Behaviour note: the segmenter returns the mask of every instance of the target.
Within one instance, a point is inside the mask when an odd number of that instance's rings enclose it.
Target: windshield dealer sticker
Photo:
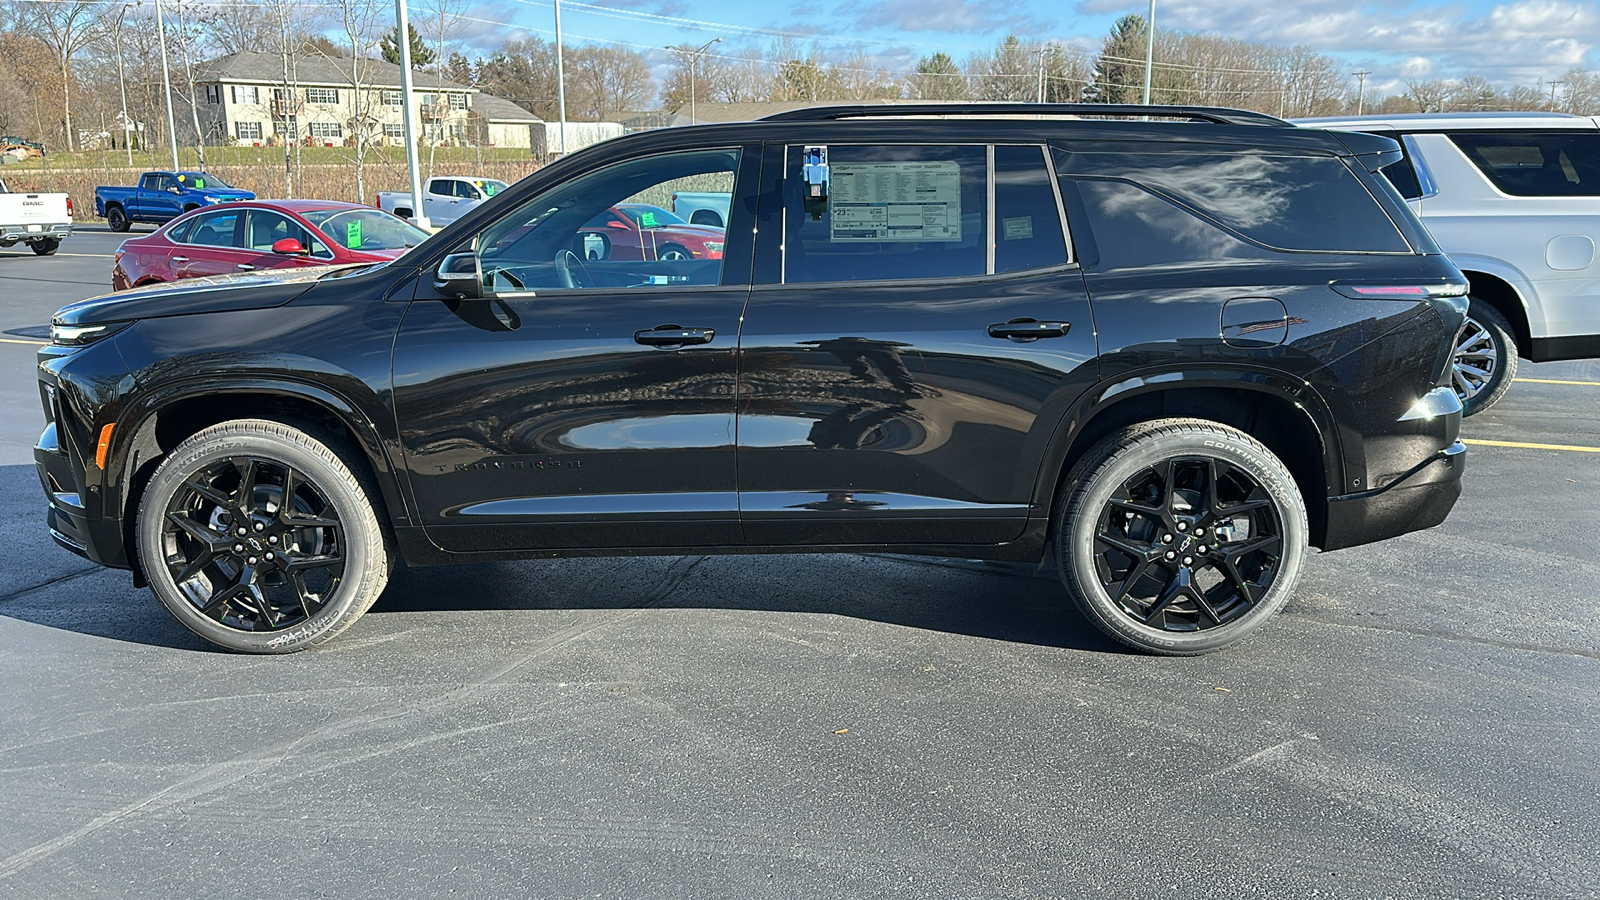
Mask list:
[[[652,212],[641,212],[639,218],[639,223],[642,228],[653,228],[658,226],[655,214]]]
[[[953,161],[834,164],[831,172],[830,241],[928,241],[951,242],[962,240],[960,164]]]
[[[362,224],[360,220],[356,220],[346,224],[346,239],[345,244],[347,248],[358,249],[362,246]]]

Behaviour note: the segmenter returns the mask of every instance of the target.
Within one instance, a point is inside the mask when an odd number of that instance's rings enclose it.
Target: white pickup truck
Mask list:
[[[459,176],[439,176],[428,179],[423,187],[423,213],[433,226],[442,226],[448,224],[506,188],[507,184],[500,180]],[[408,220],[414,220],[416,216],[410,192],[377,192],[374,206]]]
[[[13,192],[0,179],[0,248],[8,248],[25,241],[37,255],[46,256],[56,252],[62,239],[72,234],[72,201],[65,193],[35,193]]]

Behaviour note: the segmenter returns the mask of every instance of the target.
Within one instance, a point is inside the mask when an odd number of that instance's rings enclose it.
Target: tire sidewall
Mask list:
[[[1517,367],[1518,355],[1516,344],[1509,323],[1496,307],[1477,297],[1470,297],[1468,318],[1486,331],[1495,345],[1497,353],[1496,368],[1490,381],[1472,398],[1462,398],[1464,417],[1469,417],[1485,410],[1497,403],[1510,388]],[[1452,352],[1451,363],[1455,364],[1456,354]]]
[[[120,207],[115,207],[107,214],[108,226],[115,232],[124,232],[128,231],[129,221]]]
[[[364,530],[375,524],[370,502],[348,469],[292,438],[266,430],[231,429],[225,425],[199,433],[175,449],[154,473],[141,498],[137,523],[138,553],[152,591],[177,620],[200,637],[225,648],[252,653],[289,653],[322,643],[345,630],[370,604],[361,601],[367,579],[374,576],[373,568],[384,566],[383,558],[370,552],[376,541]],[[261,457],[293,466],[320,489],[339,518],[344,537],[345,569],[333,599],[309,619],[285,631],[254,633],[228,627],[202,614],[178,590],[164,557],[162,538],[167,505],[184,480],[205,466],[236,456]],[[337,458],[322,443],[306,438],[330,457]]]
[[[1243,640],[1271,619],[1294,591],[1304,559],[1308,535],[1307,518],[1297,485],[1282,463],[1258,443],[1228,428],[1198,425],[1178,432],[1147,434],[1114,453],[1090,473],[1082,490],[1075,493],[1064,514],[1061,571],[1081,609],[1112,636],[1135,647],[1169,655],[1197,654],[1217,650]],[[1279,571],[1265,597],[1239,619],[1221,626],[1193,633],[1170,632],[1139,624],[1114,603],[1101,585],[1096,567],[1094,538],[1100,516],[1113,493],[1127,480],[1159,460],[1179,456],[1211,456],[1243,469],[1274,498],[1283,538]]]

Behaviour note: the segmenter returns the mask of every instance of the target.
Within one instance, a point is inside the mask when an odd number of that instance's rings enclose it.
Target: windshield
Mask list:
[[[177,174],[178,181],[185,186],[201,190],[208,189],[224,189],[233,187],[213,174],[200,172],[182,172]]]
[[[387,213],[371,209],[337,209],[302,212],[302,216],[334,243],[351,250],[364,251],[406,249],[415,246],[428,237],[427,233]]]
[[[492,198],[509,186],[504,182],[498,180],[488,179],[483,180],[474,180],[471,182],[481,190],[486,198]]]
[[[616,208],[629,217],[642,229],[673,225],[686,225],[685,221],[674,214],[662,208],[656,206],[643,204],[627,204]]]

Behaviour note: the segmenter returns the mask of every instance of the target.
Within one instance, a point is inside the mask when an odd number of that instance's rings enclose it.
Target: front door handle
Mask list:
[[[248,271],[254,270],[256,267],[250,264],[241,263],[236,265],[236,269]]]
[[[1055,321],[1040,321],[1030,318],[1015,318],[1004,323],[990,325],[987,330],[991,337],[1011,340],[1017,342],[1028,342],[1042,338],[1065,336],[1070,328],[1070,323]]]
[[[711,342],[715,336],[715,330],[711,328],[686,327],[675,324],[666,324],[647,330],[635,332],[635,341],[640,344],[661,347],[674,347],[695,344],[703,344]]]
[[[174,256],[169,258],[169,262],[188,262],[189,258],[185,256]]]

